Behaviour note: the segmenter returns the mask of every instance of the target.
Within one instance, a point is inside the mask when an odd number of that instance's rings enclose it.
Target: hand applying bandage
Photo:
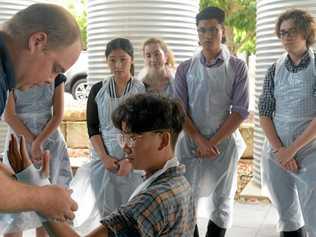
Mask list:
[[[35,168],[30,159],[26,147],[25,140],[22,136],[18,144],[16,137],[15,138],[12,134],[9,146],[8,157],[9,162],[19,181],[29,184],[39,186],[43,186],[38,192],[38,198],[36,201],[38,204],[37,212],[41,214],[40,216],[42,223],[47,221],[46,217],[52,220],[63,222],[74,218],[74,211],[76,211],[78,207],[76,203],[71,199],[70,195],[72,191],[63,187],[56,185],[47,185],[51,183],[48,181],[49,171],[49,152],[44,152],[42,156],[42,168],[40,169]]]

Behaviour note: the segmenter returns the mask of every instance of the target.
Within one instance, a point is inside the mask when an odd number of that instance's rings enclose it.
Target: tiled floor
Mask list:
[[[275,209],[271,205],[265,204],[245,204],[235,203],[234,216],[233,227],[227,231],[226,237],[278,237],[276,226],[277,219],[277,215]],[[208,220],[204,218],[199,218],[198,223],[201,237],[205,237],[206,228]],[[34,237],[34,231],[28,231],[23,237]]]
[[[271,205],[265,204],[245,204],[235,203],[234,215],[233,224],[232,228],[227,231],[226,237],[278,237],[276,226],[277,218],[277,214],[275,210]],[[200,236],[205,236],[206,228],[208,220],[203,218],[199,218],[198,223],[200,232]]]

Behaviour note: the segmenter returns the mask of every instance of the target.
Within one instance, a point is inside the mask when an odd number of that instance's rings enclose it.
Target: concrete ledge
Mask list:
[[[83,107],[77,108],[68,108],[66,109],[63,121],[60,127],[61,130],[64,135],[67,144],[69,148],[78,149],[86,148],[87,150],[89,147],[89,140],[87,132],[86,120],[85,111],[85,107],[81,106]],[[253,158],[253,140],[254,124],[249,120],[245,121],[247,122],[242,123],[239,129],[241,134],[245,141],[247,145],[246,149],[242,157],[245,158]]]
[[[63,120],[70,121],[85,121],[86,119],[86,107],[84,106],[80,107],[73,107],[75,108],[67,107],[65,109],[64,116]]]

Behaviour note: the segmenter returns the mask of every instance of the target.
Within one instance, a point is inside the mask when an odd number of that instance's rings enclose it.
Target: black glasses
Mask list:
[[[207,32],[213,35],[217,35],[219,31],[219,29],[215,27],[207,28],[201,27],[197,29],[198,33],[203,34],[207,33]]]
[[[286,38],[284,37],[288,37],[292,38],[297,36],[298,32],[295,28],[292,28],[286,31],[287,30],[280,30],[279,34],[281,39]]]

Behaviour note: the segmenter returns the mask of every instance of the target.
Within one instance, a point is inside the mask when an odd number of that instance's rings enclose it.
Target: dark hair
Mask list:
[[[170,130],[172,138],[171,140],[172,148],[174,149],[178,136],[182,129],[185,117],[183,109],[181,105],[177,102],[169,98],[158,95],[152,94],[138,94],[128,98],[121,104],[116,108],[112,114],[112,120],[115,127],[122,130],[122,123],[125,122],[126,123],[128,132],[135,133],[142,133],[148,131],[164,129]]]
[[[198,25],[199,21],[202,20],[216,19],[217,20],[219,24],[224,25],[225,18],[225,14],[223,10],[217,7],[207,7],[200,11],[196,16],[196,25]]]
[[[127,53],[133,60],[134,56],[134,52],[132,44],[128,39],[124,38],[115,38],[107,43],[105,53],[106,58],[108,58],[108,57],[113,50],[117,49],[121,49]],[[134,74],[134,66],[132,63],[130,71],[133,76]]]
[[[299,32],[303,33],[304,37],[306,41],[306,46],[309,47],[314,44],[315,40],[315,36],[316,28],[315,21],[312,15],[310,14],[306,11],[298,9],[290,9],[281,14],[278,19],[275,28],[276,33],[279,39],[280,37],[280,27],[283,22],[284,21],[289,20],[293,20],[295,26]]]

